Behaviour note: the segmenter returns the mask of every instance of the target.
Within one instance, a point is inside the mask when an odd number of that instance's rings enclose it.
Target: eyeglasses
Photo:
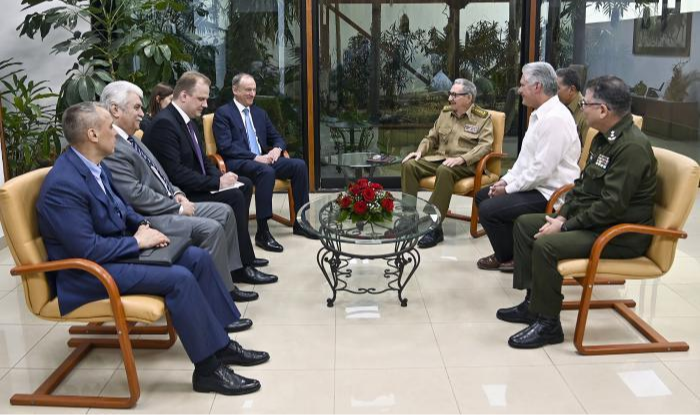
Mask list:
[[[601,106],[606,105],[605,103],[597,102],[593,102],[589,103],[582,99],[579,103],[579,105],[581,108],[585,108],[587,106]]]
[[[459,96],[470,95],[467,93],[458,93],[450,92],[448,97],[455,98]]]

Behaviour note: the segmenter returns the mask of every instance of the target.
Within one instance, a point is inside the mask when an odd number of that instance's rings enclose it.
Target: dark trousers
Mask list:
[[[557,269],[558,262],[565,259],[582,258],[587,258],[595,241],[599,234],[588,230],[577,230],[552,234],[535,239],[534,236],[546,222],[544,214],[528,214],[520,217],[515,221],[514,235],[515,265],[513,285],[516,289],[531,289],[531,298],[530,311],[549,317],[559,317],[563,299],[561,291],[563,278]],[[622,259],[638,257],[645,253],[651,241],[650,237],[646,235],[634,235],[635,239],[627,239],[623,245],[612,240],[602,252],[602,257]]]
[[[506,262],[513,259],[513,228],[515,220],[522,214],[544,212],[548,201],[541,193],[535,190],[504,195],[492,198],[488,197],[489,187],[480,189],[475,198],[479,211],[479,220],[488,237],[498,262]]]
[[[208,253],[200,248],[189,247],[174,265],[169,267],[161,266],[133,265],[139,267],[147,267],[151,269],[142,279],[123,294],[150,294],[164,297],[173,324],[191,361],[195,363],[200,362],[226,346],[230,340],[224,327],[240,318],[240,314],[223,284]]]
[[[188,194],[188,198],[194,202],[219,202],[229,205],[232,209],[236,218],[237,236],[240,252],[241,261],[244,266],[250,266],[255,258],[255,255],[248,228],[249,214],[249,209],[252,198],[253,190],[253,184],[251,180],[246,177],[239,176],[238,180],[245,184],[242,187],[228,190],[214,194],[207,192],[201,192]]]
[[[280,157],[276,163],[269,165],[250,160],[230,160],[226,162],[229,170],[251,179],[255,187],[256,215],[259,220],[267,220],[272,217],[272,198],[275,179],[290,179],[295,207],[297,211],[309,201],[308,169],[305,162],[300,159]]]

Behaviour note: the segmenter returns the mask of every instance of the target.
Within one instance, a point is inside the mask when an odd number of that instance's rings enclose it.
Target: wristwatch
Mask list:
[[[145,219],[143,219],[138,225],[140,226],[145,225],[149,227],[151,227],[151,222],[149,220]]]
[[[568,230],[566,226],[566,222],[564,222],[561,227],[560,230],[563,232],[567,232]]]

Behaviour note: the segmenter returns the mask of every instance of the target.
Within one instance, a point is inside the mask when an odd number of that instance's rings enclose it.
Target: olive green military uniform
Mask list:
[[[583,100],[583,96],[579,91],[576,97],[567,106],[574,118],[577,128],[578,135],[581,141],[581,148],[583,148],[585,144],[585,140],[589,127],[581,106],[581,101]]]
[[[596,238],[608,228],[619,223],[654,224],[653,214],[656,183],[657,163],[647,137],[632,123],[632,118],[629,114],[605,135],[600,133],[594,138],[586,166],[571,192],[567,196],[559,214],[567,219],[560,232],[534,239],[534,235],[546,221],[544,214],[531,214],[520,216],[516,222],[514,232],[514,251],[515,261],[514,288],[521,289],[532,288],[530,311],[550,317],[559,317],[563,297],[561,293],[562,277],[557,270],[558,260],[588,257]],[[616,238],[606,246],[601,256],[607,258],[631,258],[644,255],[651,241],[651,235],[626,234]]]
[[[473,104],[468,111],[461,117],[457,117],[450,106],[445,106],[430,132],[420,143],[418,149],[422,155],[420,160],[412,159],[402,164],[402,191],[415,196],[419,189],[419,183],[422,178],[436,176],[435,187],[429,201],[437,206],[443,219],[447,212],[451,198],[454,184],[458,180],[475,174],[476,165],[481,158],[490,152],[493,141],[493,126],[490,114],[485,110]],[[462,157],[466,163],[452,167],[443,166],[442,162],[449,157]]]

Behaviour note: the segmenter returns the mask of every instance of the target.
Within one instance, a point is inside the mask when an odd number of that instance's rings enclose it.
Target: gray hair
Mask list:
[[[103,90],[101,96],[101,101],[108,109],[115,105],[119,108],[125,109],[128,99],[129,93],[134,93],[139,96],[139,98],[143,99],[143,92],[141,88],[134,84],[127,81],[115,81],[108,84]]]
[[[472,98],[476,98],[477,94],[477,91],[476,87],[474,83],[466,79],[462,78],[457,78],[454,82],[455,85],[460,85],[462,88],[462,92],[472,96]]]
[[[62,124],[64,136],[69,144],[75,144],[80,142],[84,139],[86,132],[89,128],[96,128],[98,124],[100,116],[97,108],[106,109],[104,104],[96,102],[82,102],[71,106],[64,111],[62,118]]]
[[[232,78],[232,87],[238,87],[240,83],[244,77],[249,77],[254,79],[251,74],[246,73],[242,72],[237,74]]]
[[[542,84],[543,92],[548,96],[552,96],[557,95],[558,88],[557,83],[557,75],[553,67],[548,62],[532,62],[523,66],[522,71],[523,75],[525,75],[529,84],[538,83]]]

